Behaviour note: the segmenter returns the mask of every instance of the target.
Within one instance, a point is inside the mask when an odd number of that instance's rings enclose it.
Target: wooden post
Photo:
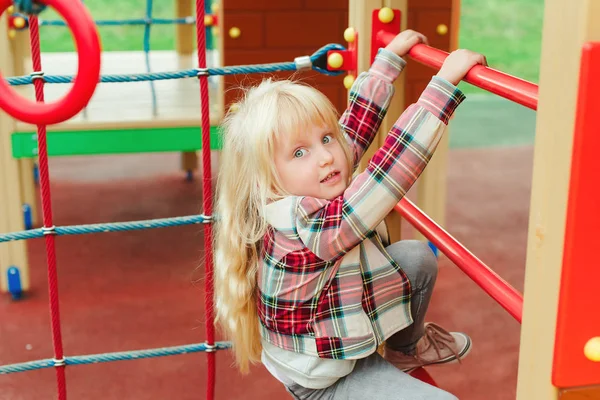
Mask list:
[[[18,178],[21,184],[23,203],[29,205],[31,209],[31,217],[34,225],[38,225],[40,221],[37,205],[36,189],[33,177],[33,169],[36,160],[34,158],[18,159],[19,169],[19,174]],[[21,31],[17,31],[15,38],[9,40],[13,69],[13,75],[18,76],[29,74],[31,69],[30,64],[31,51],[29,43],[29,30],[26,29]]]
[[[441,226],[445,226],[446,218],[447,178],[447,167],[449,150],[450,134],[448,131],[442,138],[432,158],[420,178],[417,187],[417,205],[421,209]],[[447,51],[452,52],[458,48],[460,13],[460,0],[452,0],[452,4],[450,34],[450,47]],[[424,236],[419,232],[415,232],[415,238],[419,240],[426,240]]]
[[[394,83],[395,90],[395,94],[391,102],[386,116],[382,123],[380,132],[377,139],[378,147],[383,146],[387,134],[394,124],[405,108],[405,81],[406,73],[404,70]],[[399,213],[395,212],[391,212],[385,219],[386,224],[389,234],[390,244],[401,240],[401,229],[402,219]],[[402,30],[406,29],[407,24],[408,0],[384,0],[382,6],[400,10],[401,14],[400,26]],[[363,35],[363,41],[367,38]],[[375,150],[377,146],[372,146]]]
[[[180,60],[185,59],[192,58],[195,47],[195,30],[194,25],[184,24],[178,24],[176,27],[176,49],[177,55]],[[195,15],[192,0],[176,0],[175,4],[176,10],[175,9],[176,18],[181,18]],[[183,152],[181,155],[181,168],[185,171],[195,171],[198,167],[198,157],[196,152]],[[193,68],[191,65],[187,68]]]
[[[558,399],[558,391],[551,381],[558,298],[561,276],[572,145],[582,45],[586,42],[600,40],[600,1],[584,0],[568,3],[561,0],[546,0],[545,4],[541,60],[539,97],[534,156],[524,294],[524,307],[518,375],[517,400]],[[589,249],[591,261],[594,256],[594,249]]]
[[[11,136],[15,129],[15,120],[0,110],[0,232],[6,232],[19,231],[24,229],[23,217],[21,209],[22,203],[17,160],[12,157]],[[7,270],[13,265],[19,269],[21,280],[21,287],[23,291],[29,289],[29,279],[26,246],[24,241],[0,243],[0,291],[4,292],[8,289]],[[6,76],[12,76],[14,68],[10,51],[9,39],[7,34],[5,14],[0,20],[0,71]]]

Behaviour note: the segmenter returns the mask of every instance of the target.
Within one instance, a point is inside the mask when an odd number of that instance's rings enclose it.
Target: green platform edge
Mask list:
[[[135,153],[166,152],[190,152],[202,149],[201,136],[201,128],[197,126],[185,126],[183,127],[140,128],[109,130],[56,130],[47,132],[48,150],[48,156],[101,155]],[[11,136],[13,158],[17,159],[37,157],[38,151],[36,132],[30,131],[14,132]],[[219,151],[222,147],[221,128],[213,125],[210,130],[211,149]]]

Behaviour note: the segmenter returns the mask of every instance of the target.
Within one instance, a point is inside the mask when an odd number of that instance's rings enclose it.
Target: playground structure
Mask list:
[[[539,100],[533,91],[525,91],[524,101],[536,100],[538,112],[528,244],[528,251],[524,303],[517,293],[410,203],[404,199],[396,208],[429,239],[518,320],[523,319],[517,399],[575,399],[596,398],[600,393],[600,322],[591,311],[600,308],[600,298],[593,286],[599,273],[590,260],[589,249],[595,242],[593,229],[600,220],[597,205],[600,201],[594,174],[600,167],[592,152],[599,139],[591,118],[599,102],[592,97],[600,89],[596,71],[600,68],[600,45],[592,41],[600,39],[598,21],[600,6],[590,1],[568,6],[555,0],[546,3]],[[350,23],[361,38],[372,36],[370,40],[359,40],[356,73],[367,68],[370,56],[369,44],[384,42],[404,24],[406,3],[351,1]],[[479,86],[499,83],[498,78],[507,78],[489,68],[475,67],[466,78]],[[74,232],[45,223],[46,231],[38,230],[2,235],[2,241],[40,236],[46,233],[69,234]],[[426,46],[418,45],[410,52],[411,57],[430,64],[444,55]],[[66,360],[59,353],[54,361],[45,366],[64,372]],[[210,222],[210,195],[205,197],[204,215],[193,222]],[[497,90],[500,94],[521,93],[510,84]],[[203,351],[215,350],[215,344],[209,337]],[[559,53],[564,63],[560,65],[552,61]],[[421,369],[417,375],[427,381],[428,375]],[[40,156],[45,154],[41,134],[40,139]],[[390,19],[390,10],[381,6],[397,9]],[[47,241],[54,240],[54,235],[46,234]],[[213,353],[209,351],[208,358],[214,362]],[[98,227],[97,232],[109,230],[105,227]],[[210,223],[204,227],[210,236]],[[203,119],[203,128],[209,123]],[[397,113],[390,109],[390,116]]]

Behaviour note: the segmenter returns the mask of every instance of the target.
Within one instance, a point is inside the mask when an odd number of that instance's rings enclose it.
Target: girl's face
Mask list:
[[[341,143],[336,140],[330,129],[322,126],[313,126],[307,131],[294,136],[293,134],[275,142],[275,166],[284,190],[293,195],[300,196],[306,196],[330,200],[342,194],[347,187],[349,179],[348,163]]]

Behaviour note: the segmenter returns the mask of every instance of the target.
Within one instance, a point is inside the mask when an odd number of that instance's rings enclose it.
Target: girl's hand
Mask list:
[[[385,48],[385,49],[393,52],[399,56],[402,57],[408,53],[411,48],[415,45],[420,43],[427,44],[427,38],[422,34],[409,29],[398,34]]]
[[[456,86],[464,77],[471,68],[477,64],[487,66],[487,62],[485,56],[465,49],[460,49],[452,52],[445,60],[437,75],[438,76],[446,80]]]

